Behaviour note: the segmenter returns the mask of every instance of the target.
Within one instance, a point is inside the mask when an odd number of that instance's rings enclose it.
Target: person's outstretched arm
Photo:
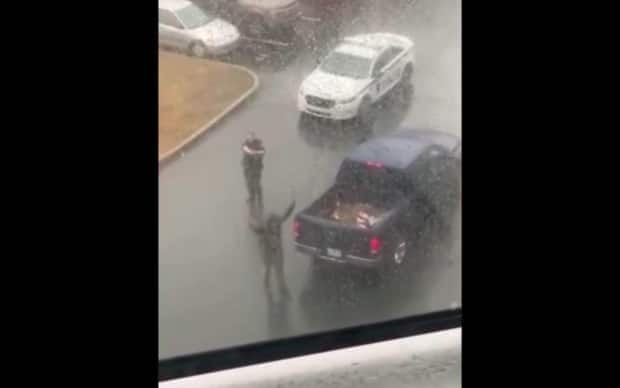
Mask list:
[[[265,228],[263,224],[254,220],[251,220],[249,224],[250,228],[256,233],[258,234],[262,234],[265,232]]]
[[[293,200],[281,217],[281,222],[283,222],[287,220],[290,216],[292,213],[295,206],[295,200]]]

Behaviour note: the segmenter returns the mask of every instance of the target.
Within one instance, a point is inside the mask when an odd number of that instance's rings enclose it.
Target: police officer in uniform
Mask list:
[[[260,202],[262,201],[262,194],[261,179],[263,167],[263,158],[265,153],[265,149],[261,140],[252,131],[248,137],[244,142],[242,146],[243,155],[242,164],[247,187],[249,195],[248,202],[252,203],[257,200]]]

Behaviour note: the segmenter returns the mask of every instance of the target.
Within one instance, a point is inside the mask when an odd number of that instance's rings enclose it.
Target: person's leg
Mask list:
[[[261,184],[262,170],[258,169],[253,175],[253,180],[254,188],[256,196],[259,200],[262,200],[262,188]]]
[[[266,263],[265,268],[264,281],[264,285],[267,289],[269,287],[270,281],[271,265],[268,263]]]
[[[260,175],[252,174],[251,179],[251,181],[252,199],[262,201],[262,189],[260,183]]]
[[[276,264],[275,265],[275,269],[278,281],[281,294],[286,297],[289,297],[289,291],[285,280],[283,268],[283,260],[278,260]]]
[[[249,204],[250,213],[250,217],[249,221],[251,226],[256,229],[257,228],[263,227],[262,223],[263,219],[263,205],[261,202],[257,203],[252,200]]]
[[[255,190],[256,196],[260,204],[262,204],[263,198],[262,187],[260,181],[260,179],[259,178],[256,182]]]
[[[255,200],[256,196],[255,186],[254,186],[252,182],[250,182],[249,187],[249,201],[252,202]]]
[[[248,192],[248,197],[249,195],[248,202],[249,202],[253,199],[253,195],[252,180],[251,175],[246,171],[245,170],[244,175]]]
[[[261,217],[260,210],[252,201],[248,202],[249,214],[248,223],[250,227],[257,231],[261,226],[260,224],[262,219]]]

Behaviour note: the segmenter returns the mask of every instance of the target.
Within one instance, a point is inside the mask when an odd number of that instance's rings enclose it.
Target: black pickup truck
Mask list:
[[[415,241],[415,237],[430,217],[437,216],[448,223],[460,198],[461,139],[449,134],[430,130],[403,130],[388,136],[377,138],[361,144],[342,162],[334,184],[318,199],[307,208],[297,214],[293,224],[295,243],[297,250],[311,255],[316,262],[329,262],[383,270],[400,266],[406,261],[408,249]]]

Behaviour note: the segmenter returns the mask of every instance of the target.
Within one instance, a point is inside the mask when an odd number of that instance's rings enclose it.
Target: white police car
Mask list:
[[[405,85],[410,84],[414,68],[414,44],[412,40],[399,35],[388,33],[371,33],[344,38],[326,57],[314,71],[303,81],[298,94],[298,107],[301,112],[315,116],[338,120],[343,120],[357,117],[364,118],[374,103],[399,84]]]

